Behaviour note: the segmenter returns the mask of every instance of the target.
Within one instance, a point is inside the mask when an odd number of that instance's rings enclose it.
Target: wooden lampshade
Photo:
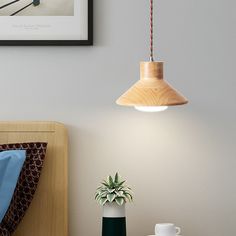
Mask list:
[[[165,81],[163,79],[163,62],[158,61],[154,62],[140,62],[140,80],[136,83],[115,102],[119,105],[128,106],[169,106],[182,105],[188,103],[187,99],[172,87]]]

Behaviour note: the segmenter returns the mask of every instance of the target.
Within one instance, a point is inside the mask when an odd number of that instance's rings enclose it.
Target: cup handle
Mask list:
[[[176,235],[178,235],[182,232],[181,231],[180,227],[176,227]]]

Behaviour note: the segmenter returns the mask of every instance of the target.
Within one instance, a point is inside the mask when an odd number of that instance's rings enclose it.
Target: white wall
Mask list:
[[[182,227],[184,236],[231,236],[236,235],[235,221],[236,217],[236,190],[235,186],[236,152],[235,146],[236,136],[236,122],[235,35],[235,12],[236,2],[232,0],[183,0],[177,1],[161,0],[155,1],[157,9],[156,16],[156,54],[165,61],[165,76],[168,81],[178,88],[189,98],[190,102],[188,106],[170,109],[164,113],[152,114],[142,114],[131,109],[116,106],[114,100],[139,78],[139,61],[148,59],[148,1],[126,0],[97,0],[95,4],[95,47],[1,47],[0,59],[1,81],[1,120],[55,120],[63,122],[68,125],[70,136],[70,236],[100,236],[100,209],[93,199],[93,194],[100,180],[108,174],[118,170],[128,181],[135,193],[135,202],[127,208],[129,236],[145,236],[152,233],[155,222],[173,222]]]

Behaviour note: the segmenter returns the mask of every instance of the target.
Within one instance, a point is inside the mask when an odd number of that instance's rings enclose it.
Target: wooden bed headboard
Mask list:
[[[68,236],[68,170],[67,172],[68,164],[68,141],[66,129],[64,125],[56,122],[0,122],[0,144],[7,143],[32,142],[36,141],[41,142],[48,142],[46,157],[39,184],[33,200],[25,216],[13,236]]]

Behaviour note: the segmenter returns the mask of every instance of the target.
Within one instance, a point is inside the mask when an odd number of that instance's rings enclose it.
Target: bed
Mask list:
[[[44,164],[38,186],[33,200],[23,219],[12,236],[68,236],[68,197],[67,199],[68,191],[68,174],[67,170],[68,166],[68,141],[66,128],[63,124],[55,122],[0,122],[0,143],[39,142],[46,142],[48,143],[45,161]]]

